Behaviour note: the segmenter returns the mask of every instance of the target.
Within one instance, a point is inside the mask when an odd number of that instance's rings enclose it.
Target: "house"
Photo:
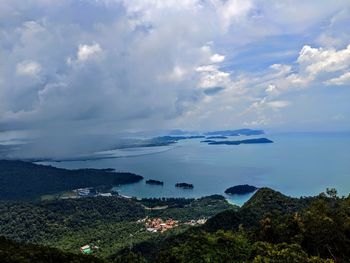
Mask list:
[[[82,197],[86,197],[90,195],[91,195],[91,188],[78,188],[80,189],[76,189],[72,191],[74,192],[78,195],[76,196]]]
[[[172,228],[178,226],[178,221],[172,220],[174,219],[169,219],[164,222],[161,218],[157,218],[153,219],[147,219],[145,222],[145,226],[147,230],[147,231],[152,232],[159,232],[157,231],[163,232]]]
[[[111,197],[113,195],[110,193],[99,193],[99,196],[107,197]]]
[[[83,254],[88,254],[92,253],[92,251],[89,245],[85,245],[81,247],[80,250]]]

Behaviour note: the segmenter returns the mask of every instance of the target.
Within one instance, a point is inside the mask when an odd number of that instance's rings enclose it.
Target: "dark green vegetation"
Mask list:
[[[257,187],[245,184],[246,185],[237,185],[229,188],[225,190],[225,193],[228,194],[236,194],[241,195],[250,193],[256,191],[258,189]]]
[[[45,244],[48,242],[55,242],[54,240],[61,237],[83,229],[93,228],[99,225],[115,222],[136,220],[147,215],[142,206],[130,200],[116,196],[111,197],[100,197],[73,199],[59,200],[35,203],[4,201],[0,201],[0,234],[17,241],[24,241]]]
[[[167,205],[168,209],[155,210],[149,211],[148,214],[151,217],[172,218],[175,220],[186,221],[196,219],[209,218],[216,214],[225,210],[236,210],[239,208],[228,204],[224,197],[219,195],[213,195],[211,196],[205,197],[197,199],[173,198],[167,199],[163,203],[159,202],[156,206],[163,206]],[[155,206],[150,205],[151,208]]]
[[[113,185],[133,183],[142,180],[143,177],[135,174],[115,172],[110,169],[86,169],[70,170],[57,168],[50,166],[39,165],[33,163],[20,161],[0,160],[0,199],[15,200],[21,200],[38,199],[41,195],[50,194],[54,194],[63,191],[72,190],[78,188],[103,186],[108,187],[112,187]]]
[[[0,222],[4,229],[12,228],[7,234],[8,238],[15,232],[25,240],[30,240],[31,235],[39,235],[45,230],[38,225],[49,220],[49,227],[61,230],[62,221],[55,219],[58,214],[63,214],[68,222],[62,235],[51,235],[49,240],[37,243],[54,246],[65,251],[31,245],[19,244],[0,238],[0,256],[10,262],[53,262],[55,257],[61,262],[103,262],[107,263],[118,262],[154,262],[158,263],[177,262],[203,263],[208,262],[222,263],[231,262],[301,262],[317,263],[326,262],[347,262],[350,257],[350,198],[338,197],[335,190],[329,190],[324,194],[310,198],[291,198],[267,188],[262,188],[240,209],[228,206],[222,196],[213,196],[196,200],[189,199],[146,199],[138,202],[117,197],[104,198],[100,197],[75,200],[65,200],[59,205],[54,202],[46,202],[40,205],[33,205],[27,209],[28,204],[11,204],[11,208],[3,208],[11,216]],[[193,216],[199,218],[211,207],[214,211],[209,211],[208,215],[221,210],[217,215],[210,218],[205,225],[194,227],[179,227],[161,234],[144,232],[140,223],[132,222],[135,218],[149,215],[167,218],[169,213],[176,219],[183,219],[198,208],[199,214]],[[79,246],[87,243],[100,245],[100,250],[93,255],[99,258],[75,255],[68,252],[77,252]],[[168,206],[168,209],[147,211],[144,207]],[[114,207],[106,206],[107,200],[114,203]],[[41,223],[35,223],[40,217],[45,217]],[[85,209],[81,208],[83,202],[87,202]],[[40,209],[50,211],[46,213],[39,212]],[[215,211],[219,203],[223,206]],[[104,210],[112,210],[117,212],[104,212]],[[70,225],[76,226],[73,232]],[[101,206],[101,211],[94,210]],[[10,223],[18,217],[14,224]],[[136,209],[126,213],[129,209]],[[42,214],[36,217],[37,212]],[[2,213],[0,218],[5,218]],[[95,206],[92,202],[98,202]]]
[[[259,144],[272,143],[274,142],[266,138],[258,138],[256,139],[248,139],[244,140],[228,141],[213,141],[209,140],[208,144],[211,145],[232,145],[249,144]]]
[[[193,184],[183,183],[177,183],[176,182],[175,187],[187,189],[192,189],[194,188]]]
[[[93,244],[101,248],[93,254],[99,257],[105,257],[125,248],[160,235],[164,237],[173,233],[183,232],[188,226],[181,226],[165,233],[151,233],[146,230],[143,222],[136,222],[146,217],[159,217],[165,220],[169,218],[183,222],[187,220],[207,218],[225,210],[236,208],[231,205],[221,196],[215,196],[198,199],[147,199],[143,200],[129,199],[117,196],[109,197],[93,197],[39,202],[35,203],[12,201],[0,201],[0,235],[15,241],[38,244],[57,248],[68,252],[79,253],[79,248],[86,244]],[[161,206],[166,208],[158,210],[151,210],[147,207],[154,207]]]
[[[156,180],[150,179],[148,180],[146,180],[146,184],[155,185],[163,185],[164,183],[164,182]]]
[[[102,263],[106,261],[92,256],[87,256],[79,255],[71,253],[64,252],[54,248],[45,247],[31,244],[27,244],[19,243],[0,237],[0,259],[1,263],[54,263],[58,262],[67,263]]]
[[[324,194],[311,198],[290,198],[270,189],[262,188],[239,210],[229,210],[222,212],[208,220],[206,224],[201,227],[191,228],[185,232],[166,238],[159,238],[138,244],[130,250],[123,250],[122,255],[141,255],[150,262],[238,262],[347,262],[350,257],[350,198],[338,197],[335,190],[329,190]],[[118,253],[115,258],[122,257]]]

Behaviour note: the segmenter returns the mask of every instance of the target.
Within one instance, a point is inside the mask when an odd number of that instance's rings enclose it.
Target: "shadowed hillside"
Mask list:
[[[110,187],[114,185],[132,183],[137,182],[143,179],[143,177],[132,173],[123,173],[115,172],[110,169],[82,169],[72,170],[57,168],[50,166],[40,165],[29,162],[19,161],[0,160],[0,199],[15,200],[25,200],[34,199],[46,194],[54,194],[63,191],[72,190],[78,188],[103,186]]]

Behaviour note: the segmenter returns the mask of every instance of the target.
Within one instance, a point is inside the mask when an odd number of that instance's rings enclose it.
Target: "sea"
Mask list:
[[[201,142],[202,139],[186,139],[169,146],[147,147],[120,149],[109,151],[109,158],[93,159],[78,161],[44,162],[53,166],[72,169],[81,168],[113,168],[117,171],[130,172],[142,175],[145,179],[137,183],[127,185],[115,186],[114,189],[123,195],[141,198],[168,197],[177,197],[196,198],[216,194],[224,195],[231,203],[241,205],[249,199],[253,193],[246,195],[227,195],[223,192],[229,187],[242,184],[247,184],[259,187],[269,187],[292,197],[309,196],[325,192],[327,188],[336,188],[339,194],[347,196],[350,192],[350,133],[276,133],[256,137],[266,137],[274,142],[269,144],[213,145]],[[194,189],[186,189],[176,188],[175,184],[181,182],[189,183],[194,185]],[[145,184],[146,179],[153,179],[163,181],[163,186]],[[254,136],[230,137],[231,140],[254,138]]]

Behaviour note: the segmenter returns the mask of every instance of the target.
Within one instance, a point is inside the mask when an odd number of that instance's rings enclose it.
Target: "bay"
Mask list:
[[[314,195],[324,191],[328,188],[336,188],[341,195],[348,195],[350,191],[350,133],[284,133],[282,134],[268,134],[264,136],[275,142],[271,144],[211,145],[199,142],[203,139],[196,139],[182,140],[173,146],[139,148],[116,150],[115,158],[80,161],[44,162],[57,167],[70,168],[113,168],[117,171],[127,171],[142,175],[145,179],[138,183],[114,187],[120,194],[128,196],[145,197],[199,197],[214,194],[225,195],[230,201],[240,205],[246,201],[251,195],[237,196],[231,196],[223,194],[226,188],[240,184],[248,184],[260,187],[269,187],[288,195],[296,197]],[[181,189],[174,187],[177,182],[184,182],[194,184],[194,189]],[[144,184],[147,179],[153,179],[163,181],[163,186],[150,185]],[[232,136],[232,141],[238,138]]]

